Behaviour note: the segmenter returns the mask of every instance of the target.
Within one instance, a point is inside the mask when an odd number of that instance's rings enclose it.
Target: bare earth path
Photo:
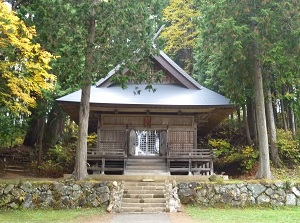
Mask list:
[[[196,221],[194,220],[183,211],[183,212],[178,213],[174,213],[146,214],[126,214],[122,213],[118,214],[111,214],[107,213],[101,216],[92,216],[83,218],[79,218],[77,222],[76,223],[109,223],[196,223]]]

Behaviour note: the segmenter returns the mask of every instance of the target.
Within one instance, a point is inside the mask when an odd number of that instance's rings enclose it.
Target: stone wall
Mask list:
[[[118,211],[122,195],[122,183],[112,182],[76,182],[72,181],[52,182],[30,182],[26,181],[17,183],[0,183],[0,209],[16,208],[59,208],[98,207],[103,205],[108,206],[109,211]],[[192,182],[188,183],[182,182],[177,184],[173,182],[173,184],[167,185],[171,188],[167,197],[169,197],[168,202],[170,211],[174,209],[180,209],[180,202],[183,204],[197,204],[201,206],[211,206],[215,207],[222,206],[229,206],[240,207],[257,205],[266,206],[300,206],[300,183],[286,182],[265,183],[267,182],[255,183],[222,184],[212,183],[204,183]],[[178,189],[178,197],[174,191]]]
[[[54,182],[32,182],[24,181],[26,182],[12,183],[0,183],[0,209],[13,208],[67,208],[90,207],[98,207],[104,204],[106,205],[109,203],[110,193],[110,184],[106,182],[76,182],[72,181]]]
[[[198,183],[194,182],[188,183],[178,183],[178,194],[180,199],[183,204],[189,204],[193,203],[202,206],[230,206],[239,207],[260,205],[261,206],[300,206],[300,184],[289,182],[280,182],[268,183],[264,182],[260,183],[250,183],[228,184],[199,183]]]

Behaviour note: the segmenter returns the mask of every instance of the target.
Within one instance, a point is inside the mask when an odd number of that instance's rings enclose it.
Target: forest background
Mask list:
[[[219,173],[225,172],[231,176],[245,176],[263,178],[271,178],[279,172],[284,173],[289,170],[293,173],[298,169],[300,160],[300,135],[298,129],[300,125],[300,104],[299,99],[300,75],[299,70],[300,60],[300,6],[296,0],[279,1],[259,0],[228,1],[222,0],[120,1],[116,0],[106,1],[98,0],[80,1],[42,0],[31,1],[18,0],[8,1],[12,7],[12,11],[1,2],[0,27],[0,147],[2,151],[24,148],[30,155],[30,166],[38,175],[59,176],[66,171],[70,172],[74,171],[75,156],[78,152],[78,141],[83,141],[88,146],[92,146],[96,139],[95,135],[86,136],[84,132],[78,134],[78,126],[71,121],[55,102],[56,98],[82,88],[86,88],[105,75],[126,56],[126,65],[133,70],[140,64],[130,64],[137,57],[153,53],[152,38],[161,25],[165,24],[163,31],[155,43],[169,55],[194,78],[198,80],[200,84],[226,96],[236,105],[236,111],[217,129],[205,138],[199,139],[199,144],[216,149],[215,171]],[[146,75],[132,72],[137,82],[146,81],[151,84]],[[127,52],[140,47],[140,54],[129,57]],[[119,75],[117,80],[122,86],[127,81]],[[129,50],[124,44],[128,39],[132,39]]]

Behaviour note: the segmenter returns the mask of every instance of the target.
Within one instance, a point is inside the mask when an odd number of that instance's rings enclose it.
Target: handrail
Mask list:
[[[122,142],[104,142],[100,143],[99,147],[95,148],[88,148],[87,153],[88,158],[103,157],[109,157],[115,156],[122,157],[126,157],[126,153],[125,149],[126,144]]]
[[[169,150],[168,153],[168,157],[179,157],[177,158],[184,157],[203,158],[213,158],[213,151],[210,149],[203,149],[203,148],[201,149],[183,150]]]

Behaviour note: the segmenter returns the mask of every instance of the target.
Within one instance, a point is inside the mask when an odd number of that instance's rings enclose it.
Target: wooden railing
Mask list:
[[[88,148],[87,153],[88,160],[95,160],[101,158],[106,158],[121,157],[125,157],[127,156],[125,146],[126,146],[125,143],[115,142],[103,142],[105,143],[100,143],[100,144],[99,148]]]
[[[103,174],[107,172],[107,171],[112,172],[124,172],[126,164],[127,155],[126,150],[126,143],[116,142],[101,142],[98,148],[88,148],[87,153],[87,159],[89,164],[90,165],[86,168],[94,173],[92,174]]]
[[[211,149],[206,149],[202,148],[200,149],[182,150],[174,150],[170,149],[168,152],[168,158],[195,158],[212,159],[213,157],[213,153]]]
[[[185,146],[181,146],[181,150],[177,144],[169,149],[167,156],[167,167],[169,172],[174,173],[179,172],[191,174],[209,175],[213,174],[213,157],[214,157],[212,149],[200,148],[194,149],[187,145]]]

